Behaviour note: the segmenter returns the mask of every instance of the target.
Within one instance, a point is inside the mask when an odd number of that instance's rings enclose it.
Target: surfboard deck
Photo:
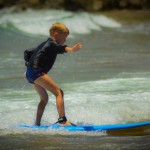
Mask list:
[[[150,133],[150,121],[148,122],[139,122],[135,123],[119,124],[102,125],[85,125],[69,126],[61,126],[58,124],[44,125],[40,126],[28,125],[24,124],[20,124],[18,125],[22,128],[37,129],[41,129],[46,130],[44,129],[59,130],[70,131],[75,132],[79,131],[86,132],[99,132],[106,131],[106,133],[115,135],[114,134],[118,135],[123,133],[127,135],[130,133],[134,134],[138,132],[138,131],[142,132],[146,132],[143,134],[149,135]]]

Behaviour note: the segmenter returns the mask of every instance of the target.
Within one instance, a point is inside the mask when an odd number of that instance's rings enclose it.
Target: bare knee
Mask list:
[[[54,94],[56,97],[60,95],[63,97],[64,96],[64,92],[60,89],[57,89],[56,94]]]
[[[44,96],[46,97],[40,97],[40,103],[44,105],[46,105],[48,102],[48,96]]]

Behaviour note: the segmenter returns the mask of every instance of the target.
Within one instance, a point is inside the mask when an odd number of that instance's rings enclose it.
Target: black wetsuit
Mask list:
[[[46,41],[45,41],[38,46],[35,50],[33,48],[33,53],[29,59],[28,63],[27,61],[26,63],[27,69],[26,73],[26,77],[28,81],[28,82],[33,84],[36,79],[41,76],[47,73],[52,67],[56,59],[57,55],[57,54],[61,54],[66,53],[65,49],[66,45],[61,45],[56,43],[53,39],[50,38]]]
[[[45,41],[38,46],[35,50],[35,51],[31,57],[28,63],[27,67],[31,68],[32,69],[37,69],[45,73],[47,73],[52,67],[56,59],[57,55],[57,54],[61,54],[66,53],[65,49],[66,45],[62,45],[58,44],[51,38],[50,38],[46,41]]]

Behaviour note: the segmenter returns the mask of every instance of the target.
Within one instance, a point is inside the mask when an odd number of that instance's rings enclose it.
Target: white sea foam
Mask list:
[[[56,10],[37,10],[39,11],[32,10],[28,10],[23,12],[15,13],[4,11],[6,12],[1,11],[0,13],[1,17],[0,21],[0,25],[4,27],[11,28],[9,27],[14,28],[23,32],[38,35],[48,35],[48,31],[50,26],[55,22],[62,22],[66,24],[70,30],[71,31],[71,35],[76,34],[87,34],[91,32],[93,30],[102,30],[102,27],[115,28],[121,27],[121,24],[114,20],[103,15],[98,15],[82,12],[78,13],[68,12],[70,11]]]
[[[61,85],[65,93],[65,99],[66,113],[69,120],[77,124],[113,124],[122,123],[135,122],[149,120],[150,112],[149,106],[150,104],[150,99],[149,101],[150,93],[149,86],[150,82],[149,78],[116,78],[112,79],[87,82],[73,83],[67,83]],[[15,124],[19,123],[23,123],[31,125],[34,124],[35,115],[37,106],[39,101],[38,95],[34,94],[36,93],[30,89],[26,89],[16,90],[11,89],[7,90],[1,90],[0,95],[1,95],[0,100],[1,109],[0,114],[1,121],[0,125],[0,129],[7,129],[11,130]],[[52,123],[56,121],[58,117],[55,102],[55,97],[49,94],[50,99],[42,120],[42,124],[46,125]]]

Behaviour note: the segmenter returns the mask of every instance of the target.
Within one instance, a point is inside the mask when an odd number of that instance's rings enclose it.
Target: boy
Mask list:
[[[79,51],[82,47],[83,46],[79,43],[78,43],[72,47],[72,48],[66,45],[62,45],[65,43],[66,39],[69,34],[69,30],[68,29],[64,24],[58,22],[53,24],[49,31],[51,37],[46,41],[42,43],[37,47],[35,48],[34,52],[28,62],[26,62],[27,68],[26,73],[26,77],[29,83],[31,83],[33,87],[36,91],[38,94],[40,98],[40,102],[38,106],[37,111],[35,125],[41,126],[40,125],[41,119],[46,105],[48,101],[48,96],[47,91],[53,93],[56,98],[56,104],[59,117],[58,122],[56,122],[63,126],[68,125],[72,125],[72,123],[68,121],[65,115],[65,110],[63,96],[63,92],[58,86],[52,79],[51,77],[47,75],[48,72],[52,67],[55,61],[57,54],[62,54],[68,52],[75,52]]]

